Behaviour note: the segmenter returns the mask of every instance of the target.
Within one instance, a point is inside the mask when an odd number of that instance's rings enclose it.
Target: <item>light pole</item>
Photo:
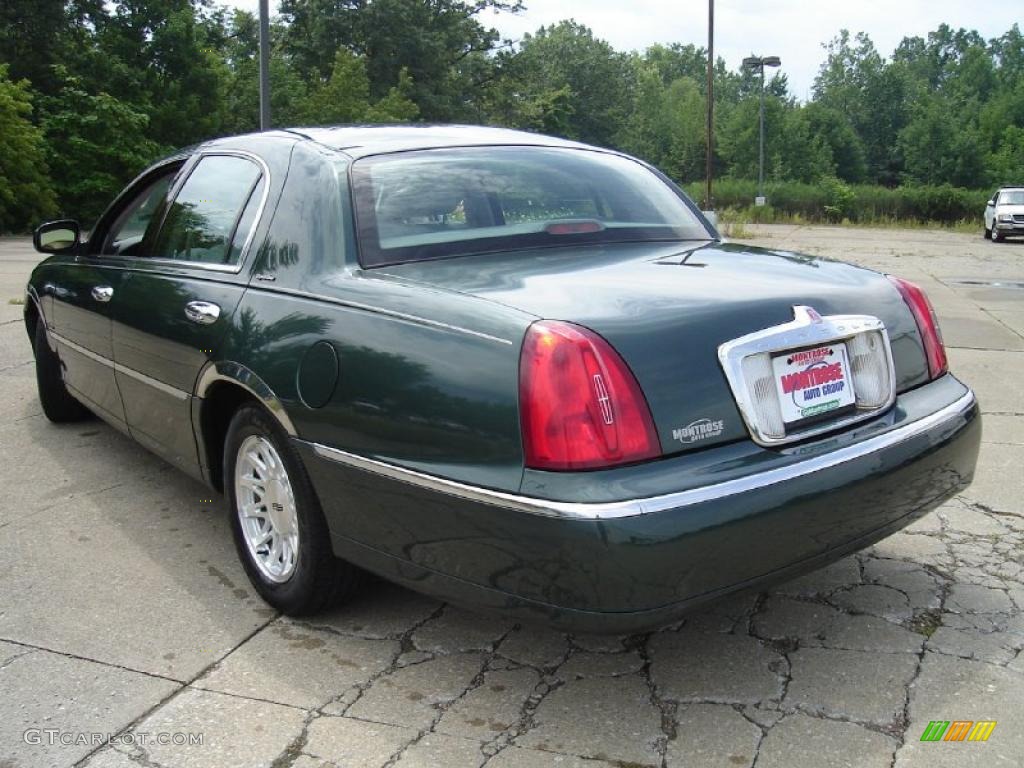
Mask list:
[[[708,45],[707,68],[707,98],[706,121],[706,179],[704,207],[706,211],[710,213],[714,211],[714,206],[712,186],[713,162],[713,111],[714,107],[713,80],[714,56],[714,0],[709,0],[708,17]]]
[[[271,127],[269,68],[270,43],[269,38],[269,0],[260,0],[259,7],[259,93],[260,107],[259,111],[261,131],[268,131]]]
[[[765,205],[764,184],[764,139],[765,135],[764,122],[764,97],[765,67],[777,67],[781,65],[781,59],[777,56],[758,57],[752,56],[743,59],[743,68],[751,70],[758,70],[760,74],[759,117],[759,132],[760,136],[759,147],[759,167],[758,196],[754,204],[759,205]]]

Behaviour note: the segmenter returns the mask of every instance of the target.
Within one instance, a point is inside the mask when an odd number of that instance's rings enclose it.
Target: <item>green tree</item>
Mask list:
[[[666,84],[657,66],[648,65],[638,69],[636,95],[631,116],[620,140],[622,148],[646,160],[677,180],[686,182],[703,178],[706,140],[705,121],[706,101],[697,83],[689,76],[681,76]]]
[[[570,138],[605,146],[614,146],[624,127],[631,110],[635,73],[629,56],[615,51],[607,42],[594,37],[590,29],[573,21],[564,21],[524,36],[518,51],[503,61],[510,77],[500,86],[526,104],[551,103],[559,106],[559,116],[564,119],[565,131],[561,134]],[[560,107],[559,93],[567,93],[572,112]]]
[[[899,147],[905,159],[906,179],[916,183],[937,185],[943,183],[974,188],[982,186],[986,182],[983,165],[984,155],[977,129],[970,120],[962,121],[945,97],[935,95],[922,99],[915,105],[910,122],[899,134]]]
[[[706,49],[689,44],[685,45],[674,43],[669,45],[656,44],[646,49],[642,58],[645,68],[652,69],[666,86],[680,78],[689,78],[697,84],[702,94],[706,95],[706,77],[707,55]]]
[[[760,129],[759,100],[757,96],[750,96],[723,112],[717,131],[717,150],[728,170],[728,175],[738,178],[757,179],[759,170]],[[781,178],[782,169],[781,156],[782,137],[786,123],[786,105],[782,100],[767,94],[765,100],[765,178]]]
[[[1013,183],[1020,183],[1019,179],[1024,179],[1024,126],[1018,125],[1007,125],[997,149],[988,157],[988,182],[990,186]]]
[[[223,42],[220,50],[228,71],[224,97],[224,113],[223,132],[229,134],[253,132],[259,129],[259,103],[258,20],[249,12],[236,10],[232,16],[224,20]],[[306,120],[310,87],[293,59],[284,53],[282,43],[284,28],[277,24],[272,24],[270,66],[272,123],[276,126],[298,125]]]
[[[104,93],[149,117],[149,137],[157,143],[172,146],[188,145],[220,133],[224,119],[225,89],[228,72],[221,51],[224,28],[223,14],[209,12],[207,0],[117,0],[109,4],[108,11],[95,18],[95,31],[91,48],[80,65],[68,68],[88,94]]]
[[[49,78],[49,67],[56,62],[59,52],[59,43],[66,26],[64,0],[5,0],[0,6],[0,61],[7,63],[9,75],[13,81],[27,80],[39,87],[44,86]]]
[[[409,121],[417,116],[418,108],[406,95],[412,90],[412,82],[406,73],[400,73],[398,85],[392,88],[382,99],[371,101],[369,80],[367,75],[365,59],[341,48],[336,54],[334,68],[328,81],[311,92],[305,105],[304,122],[324,124],[337,123],[384,123]]]
[[[877,50],[868,35],[861,33],[852,38],[847,30],[842,30],[839,35],[826,45],[826,61],[822,64],[814,84],[815,101],[846,116],[862,142],[869,176],[872,180],[887,184],[899,183],[902,168],[897,148],[897,137],[907,122],[906,81],[904,68],[889,66]]]
[[[994,58],[999,64],[996,76],[1004,87],[1013,88],[1020,84],[1024,78],[1024,36],[1016,22],[1005,34],[991,41],[991,51]]]
[[[56,201],[47,173],[42,132],[31,123],[32,103],[28,81],[11,82],[7,74],[7,65],[0,63],[0,135],[3,139],[0,143],[0,232],[25,231],[38,221],[51,215],[56,210]]]
[[[558,88],[541,86],[528,87],[515,81],[506,68],[501,79],[488,90],[487,100],[483,107],[486,122],[508,127],[560,136],[569,136],[573,129],[571,122],[575,109],[570,88],[566,83]]]
[[[279,11],[286,24],[284,48],[312,81],[330,79],[336,51],[343,48],[365,57],[371,99],[384,99],[406,71],[411,80],[409,97],[416,103],[424,119],[435,121],[471,119],[479,114],[471,96],[493,79],[493,62],[489,55],[499,43],[499,32],[480,23],[479,16],[486,10],[515,11],[522,7],[521,0],[328,0],[283,0]]]
[[[55,180],[61,212],[87,223],[93,221],[130,179],[167,150],[149,137],[149,119],[146,114],[106,93],[89,94],[80,81],[58,67],[56,73],[62,83],[59,95],[44,98],[42,124],[47,146],[47,160]]]
[[[812,114],[805,108],[798,108],[790,104],[782,111],[781,124],[774,129],[773,142],[775,147],[773,177],[782,180],[815,183],[838,174],[832,147],[827,137],[812,121]]]
[[[89,48],[98,20],[106,17],[103,0],[5,0],[0,5],[0,61],[9,65],[9,77],[16,82],[26,78],[37,93],[52,95],[60,84],[51,71],[54,65],[73,66]]]
[[[837,110],[816,102],[810,102],[801,111],[810,135],[821,140],[828,153],[828,160],[838,178],[849,183],[861,183],[865,181],[867,173],[867,167],[864,147],[862,141],[846,116]]]
[[[281,0],[279,7],[280,16],[284,23],[281,43],[285,53],[306,79],[327,80],[331,75],[336,51],[344,47],[354,46],[360,38],[360,17],[366,4],[363,0]]]

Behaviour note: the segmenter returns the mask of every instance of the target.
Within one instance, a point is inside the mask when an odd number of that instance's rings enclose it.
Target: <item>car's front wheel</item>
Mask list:
[[[992,235],[992,231],[989,227],[985,227],[983,237],[986,239],[991,239]]]
[[[286,614],[303,615],[317,612],[348,597],[357,588],[358,570],[334,556],[324,515],[301,460],[280,427],[258,406],[244,406],[234,416],[228,430],[224,459],[224,479],[230,505],[231,524],[237,551],[251,583],[266,602]]]
[[[89,410],[72,396],[65,385],[61,361],[57,355],[51,348],[47,339],[45,321],[40,316],[35,327],[33,349],[34,353],[38,396],[45,416],[52,422],[58,423],[79,421],[91,417]]]
[[[993,242],[997,243],[1002,242],[1004,236],[1002,234],[994,224],[991,233],[991,238]]]

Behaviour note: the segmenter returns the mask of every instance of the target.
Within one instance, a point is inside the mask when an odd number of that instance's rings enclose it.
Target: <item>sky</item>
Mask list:
[[[1023,17],[1021,0],[1005,0],[980,6],[964,0],[715,0],[715,52],[731,68],[737,68],[746,55],[779,55],[793,95],[802,100],[809,98],[813,80],[824,57],[822,46],[844,28],[868,33],[883,56],[889,56],[904,36],[924,36],[944,22],[955,28],[976,29],[984,38],[998,37]],[[619,50],[642,50],[653,43],[707,44],[707,3],[703,0],[525,0],[526,10],[518,14],[481,14],[482,22],[498,29],[502,36],[515,40],[542,26],[570,17],[584,24]],[[227,4],[256,11],[259,0],[229,0]],[[277,3],[271,0],[272,14]]]

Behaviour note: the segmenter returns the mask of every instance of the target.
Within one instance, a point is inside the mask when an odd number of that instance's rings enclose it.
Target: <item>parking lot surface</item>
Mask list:
[[[437,766],[451,768],[658,766],[921,768],[1024,765],[1024,242],[998,245],[955,233],[781,226],[756,228],[752,243],[845,259],[909,278],[924,286],[938,309],[954,373],[974,387],[984,410],[984,441],[976,482],[965,494],[875,547],[766,593],[732,598],[663,631],[628,637],[573,636],[455,608],[381,582],[370,583],[356,602],[308,621],[289,620],[268,609],[251,590],[233,552],[224,501],[98,421],[56,427],[45,420],[37,403],[31,353],[21,319],[24,282],[38,257],[25,239],[0,239],[0,488],[0,766],[179,767]],[[996,721],[988,741],[921,742],[930,721]]]

